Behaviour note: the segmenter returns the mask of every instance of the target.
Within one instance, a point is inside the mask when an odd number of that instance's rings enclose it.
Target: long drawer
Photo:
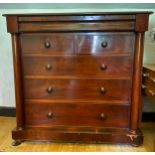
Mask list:
[[[104,127],[122,127],[127,128],[129,125],[130,111],[130,107],[126,105],[116,105],[96,104],[89,104],[77,103],[79,104],[69,103],[64,104],[62,103],[36,103],[26,102],[25,105],[25,111],[26,115],[25,116],[25,120],[26,126],[30,126],[33,127],[38,126],[42,127],[63,126],[83,126]]]
[[[57,57],[59,56],[48,57],[44,56],[45,57],[36,57],[27,56],[23,57],[23,67],[24,75],[45,75],[50,76],[48,75],[67,76],[72,76],[85,77],[83,76],[90,77],[98,77],[113,76],[111,77],[117,76],[121,77],[121,76],[125,77],[132,76],[132,57],[119,56],[115,57],[116,56],[106,57],[100,57],[76,56]]]
[[[126,100],[126,101],[130,99],[131,89],[131,81],[129,80],[111,80],[91,79],[79,79],[51,78],[53,79],[49,78],[44,79],[40,78],[39,79],[31,77],[27,77],[24,81],[24,95],[25,99],[79,99],[108,100]]]

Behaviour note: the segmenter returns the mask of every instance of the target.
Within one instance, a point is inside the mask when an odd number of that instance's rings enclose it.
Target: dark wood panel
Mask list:
[[[25,95],[24,95],[26,99],[86,99],[90,99],[103,100],[103,99],[108,100],[129,100],[130,98],[131,85],[131,81],[127,80],[103,80],[97,79],[99,80],[93,79],[60,79],[56,78],[50,79],[39,79],[35,78],[37,79],[25,79],[24,85],[25,89],[24,88]]]
[[[69,103],[71,104],[55,103],[25,103],[25,109],[26,115],[25,119],[27,127],[28,126],[36,126],[34,125],[43,126],[49,126],[49,127],[57,125],[76,126],[89,126],[112,127],[122,127],[127,128],[129,124],[129,115],[130,115],[129,111],[130,111],[128,106],[118,106],[120,105],[115,106],[111,105],[93,104],[77,104]]]
[[[58,31],[133,31],[135,27],[135,23],[132,21],[127,21],[119,22],[121,21],[116,21],[114,22],[94,22],[88,23],[82,22],[78,23],[70,22],[65,22],[58,23],[54,22],[44,22],[46,23],[39,22],[21,23],[19,23],[19,31],[22,32],[40,32],[47,31],[45,32]]]
[[[75,40],[77,52],[79,54],[83,54],[100,55],[109,54],[113,53],[117,54],[124,53],[133,53],[134,49],[134,45],[135,35],[134,33],[105,33],[102,35],[81,35],[77,35]]]
[[[135,15],[117,15],[119,16],[113,15],[101,15],[103,16],[97,15],[71,15],[69,16],[65,15],[61,14],[63,15],[53,16],[44,16],[46,15],[40,16],[19,16],[18,19],[19,22],[41,22],[39,21],[43,22],[47,22],[51,21],[56,22],[61,21],[59,22],[72,21],[103,21],[107,20],[109,21],[114,20],[118,21],[116,20],[124,20],[122,21],[129,20],[135,20]]]
[[[87,77],[102,78],[107,76],[110,77],[122,77],[120,76],[127,77],[131,77],[132,75],[132,63],[133,63],[132,57],[116,56],[118,57],[112,56],[108,57],[99,57],[93,56],[95,57],[81,56],[66,56],[62,57],[54,56],[51,57],[47,56],[26,56],[24,57],[23,58],[23,67],[24,75],[44,75],[51,76],[49,75],[56,76],[66,76]]]
[[[90,143],[112,143],[116,144],[120,143],[133,145],[134,146],[138,146],[142,144],[143,142],[143,136],[140,130],[139,129],[134,133],[128,129],[124,128],[102,128],[103,131],[102,132],[98,132],[98,128],[94,128],[93,127],[94,131],[86,130],[80,130],[79,128],[68,130],[68,126],[67,128],[61,128],[63,130],[60,130],[60,128],[53,129],[54,128],[26,128],[23,130],[17,131],[16,128],[12,131],[12,135],[13,139],[17,138],[19,141],[19,139],[24,140],[43,140],[55,142],[71,142]],[[135,137],[136,135],[136,139],[132,139],[129,137]]]
[[[54,33],[50,34],[44,33],[41,34],[37,33],[35,34],[29,33],[27,34],[22,34],[21,36],[21,40],[22,52],[26,54],[27,53],[40,54],[38,53],[54,55],[55,54],[59,55],[70,54],[74,54],[73,34],[66,34],[68,35],[61,33],[63,34],[58,34]]]

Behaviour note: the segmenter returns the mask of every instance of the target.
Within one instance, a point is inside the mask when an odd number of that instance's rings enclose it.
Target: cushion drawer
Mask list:
[[[24,82],[24,91],[25,95],[24,95],[26,99],[81,99],[106,100],[130,100],[131,82],[130,80],[111,80],[91,79],[80,79],[52,78],[41,79],[31,78],[26,78]]]
[[[76,44],[77,53],[80,54],[88,54],[95,55],[112,54],[122,54],[129,53],[131,54],[134,50],[134,41],[135,35],[132,33],[123,33],[119,32],[121,33],[103,33],[97,34],[99,33],[93,34],[91,34],[77,35],[75,40]]]
[[[125,105],[116,105],[96,104],[89,104],[77,103],[79,104],[73,103],[42,103],[38,102],[34,103],[28,102],[25,105],[25,113],[26,113],[25,117],[25,121],[27,126],[38,126],[42,127],[63,126],[86,126],[107,127],[123,127],[125,128],[129,126],[130,111],[129,106]]]
[[[122,76],[126,77],[127,76],[131,76],[132,72],[132,58],[130,57],[121,56],[115,57],[90,57],[86,56],[64,57],[59,57],[55,56],[51,57],[33,57],[25,56],[27,57],[23,57],[23,67],[24,75],[45,75],[50,76],[48,75],[67,76],[76,76],[80,77],[89,76],[94,77],[113,76],[111,77],[118,76]]]
[[[68,34],[67,35],[62,33],[61,34],[49,33],[32,33],[34,34],[29,33],[27,34],[22,34],[21,37],[21,44],[23,53],[26,54],[30,53],[31,54],[41,54],[52,55],[56,55],[73,54],[74,53],[73,46],[73,36]]]

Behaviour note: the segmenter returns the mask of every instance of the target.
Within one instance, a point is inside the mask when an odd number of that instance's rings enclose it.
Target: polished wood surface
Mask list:
[[[50,79],[26,78],[24,81],[24,95],[25,99],[71,99],[75,99],[102,100],[130,100],[131,90],[131,81],[127,80],[110,80],[90,79],[57,79],[59,78]]]
[[[86,77],[103,78],[118,77],[124,77],[129,78],[132,74],[132,70],[133,58],[128,56],[117,56],[117,60],[115,56],[100,57],[94,56],[65,56],[61,57],[57,56],[52,56],[45,55],[41,56],[29,55],[30,56],[25,56],[21,59],[23,59],[23,71],[25,76],[33,75],[38,76],[67,76]]]
[[[48,127],[52,128],[54,126],[66,126],[66,124],[69,126],[74,126],[74,131],[78,127],[83,126],[104,127],[121,127],[128,128],[129,124],[129,115],[130,115],[129,111],[129,106],[119,105],[98,104],[91,104],[77,103],[79,104],[73,103],[65,103],[67,104],[61,103],[37,103],[26,102],[25,108],[26,118],[25,117],[26,125],[29,127],[37,126],[42,127]]]
[[[76,142],[94,142],[99,143],[103,142],[110,143],[126,143],[135,146],[141,145],[143,141],[143,136],[139,127],[141,111],[141,99],[140,101],[142,65],[144,32],[148,29],[148,19],[150,12],[134,12],[130,13],[94,13],[62,14],[45,14],[23,15],[19,14],[15,15],[5,15],[7,19],[7,31],[18,38],[13,40],[13,45],[17,45],[18,49],[13,46],[13,52],[16,57],[15,64],[16,69],[15,73],[17,101],[17,119],[18,123],[16,128],[12,131],[12,137],[15,141],[12,145],[18,145],[24,140],[46,140]]]
[[[0,117],[0,124],[1,128],[0,137],[0,151],[5,152],[152,152],[154,149],[154,142],[155,128],[155,124],[153,123],[143,123],[141,124],[141,128],[144,134],[144,145],[137,147],[133,147],[129,145],[115,144],[101,144],[81,143],[57,143],[41,141],[27,141],[18,146],[15,147],[10,145],[11,141],[12,143],[12,138],[10,132],[11,128],[16,125],[16,121],[14,117]]]
[[[133,51],[134,47],[134,37],[135,37],[134,33],[99,33],[99,35],[95,34],[91,35],[91,33],[89,34],[77,35],[75,38],[76,50],[78,54],[89,54],[96,55],[111,54],[130,53],[130,55]]]
[[[74,54],[73,35],[71,34],[66,34],[68,35],[61,33],[63,34],[50,34],[46,33],[42,34],[33,34],[29,33],[27,34],[22,34],[21,36],[21,40],[22,52],[25,54],[29,53],[34,54],[42,54],[55,55]]]

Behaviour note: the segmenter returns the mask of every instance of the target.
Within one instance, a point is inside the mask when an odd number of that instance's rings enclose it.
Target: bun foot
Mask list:
[[[23,142],[20,140],[15,140],[12,142],[12,146],[17,146],[21,144]]]
[[[142,145],[143,143],[143,136],[141,132],[139,131],[130,131],[130,133],[126,135],[129,137],[129,142],[132,146],[137,147]]]

